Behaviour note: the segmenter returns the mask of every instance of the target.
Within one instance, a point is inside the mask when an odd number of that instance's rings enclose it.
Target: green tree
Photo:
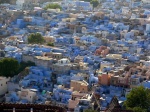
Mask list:
[[[91,2],[93,0],[81,0],[79,1]]]
[[[88,109],[83,112],[98,112],[92,109]]]
[[[3,3],[9,3],[11,1],[9,0],[0,0],[0,4]]]
[[[135,112],[146,112],[150,106],[150,90],[148,89],[146,89],[142,86],[138,86],[140,87],[133,88],[129,94],[127,95],[127,99],[124,103],[124,106],[128,109],[133,110]],[[140,111],[141,110],[143,111]]]
[[[54,46],[54,43],[48,42],[50,43],[47,43],[48,46]]]
[[[35,66],[35,63],[30,61],[26,62],[22,62],[24,61],[20,62],[20,66],[17,72],[17,74],[18,74],[23,71],[26,67]]]
[[[5,58],[1,60],[0,61],[0,74],[1,76],[10,77],[14,77],[12,76],[16,75],[16,73],[19,68],[19,64],[17,60],[12,58]]]
[[[28,43],[35,44],[40,44],[44,43],[45,40],[44,40],[43,36],[39,33],[33,33],[29,35],[28,38]]]
[[[50,4],[46,5],[45,9],[44,7],[45,10],[50,9],[60,9],[61,11],[62,8],[59,4],[55,3]]]
[[[99,4],[98,0],[79,0],[82,1],[89,2],[94,6],[92,7],[97,7]]]
[[[97,7],[99,4],[98,0],[91,0],[90,3],[94,6],[92,7]]]
[[[145,109],[143,109],[139,107],[134,107],[133,109],[129,109],[134,111],[132,112],[147,112],[147,110]]]

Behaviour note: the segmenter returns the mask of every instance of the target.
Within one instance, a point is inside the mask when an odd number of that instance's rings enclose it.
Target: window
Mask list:
[[[114,83],[114,80],[112,80],[112,83]]]
[[[135,85],[136,83],[136,81],[132,81],[132,84]]]
[[[2,83],[1,86],[3,86]]]
[[[72,100],[75,100],[76,98],[77,97],[72,97]]]

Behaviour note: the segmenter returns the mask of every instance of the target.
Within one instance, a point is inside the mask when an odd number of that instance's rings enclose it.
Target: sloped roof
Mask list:
[[[123,110],[119,104],[118,100],[116,96],[114,96],[111,101],[108,107],[105,111],[106,112],[133,112],[129,110]]]

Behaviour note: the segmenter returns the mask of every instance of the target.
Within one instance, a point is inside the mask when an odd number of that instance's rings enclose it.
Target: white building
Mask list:
[[[92,10],[93,8],[93,6],[89,3],[91,2],[78,1],[76,1],[75,4],[77,8],[77,10],[87,10],[85,11],[89,10]]]
[[[32,103],[36,100],[37,96],[36,91],[29,89],[25,89],[21,88],[21,91],[18,91],[18,95],[20,99],[24,99],[31,103]]]
[[[18,9],[21,9],[30,7],[34,4],[38,4],[40,0],[17,0],[16,3]]]
[[[8,88],[7,84],[10,79],[5,77],[0,77],[0,103],[2,101],[5,95],[5,94],[8,90]]]
[[[23,7],[23,3],[24,5],[25,0],[17,0],[16,2],[17,8],[22,9]]]
[[[150,24],[147,24],[146,27],[146,31],[149,32],[150,30]]]
[[[150,3],[150,0],[142,0],[143,3]]]
[[[146,31],[144,32],[144,36],[145,35],[149,36],[150,34],[150,24],[146,24]]]
[[[25,100],[29,103],[33,103],[36,99],[37,101],[38,96],[37,95],[37,90],[35,89],[25,89],[21,88],[21,90],[16,92],[14,91],[9,91],[8,94],[5,94],[5,102],[11,102],[13,100],[14,101],[18,101]]]
[[[63,7],[67,7],[67,8],[71,6],[72,7],[76,4],[74,2],[76,1],[72,0],[62,0],[61,5]]]
[[[125,15],[129,13],[130,12],[130,8],[128,7],[122,7],[122,14],[126,14]]]

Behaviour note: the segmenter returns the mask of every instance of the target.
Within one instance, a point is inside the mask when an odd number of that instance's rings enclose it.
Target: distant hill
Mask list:
[[[11,1],[9,0],[0,0],[0,3],[9,3]]]
[[[15,4],[16,2],[16,0],[0,0],[0,4],[4,3]]]

